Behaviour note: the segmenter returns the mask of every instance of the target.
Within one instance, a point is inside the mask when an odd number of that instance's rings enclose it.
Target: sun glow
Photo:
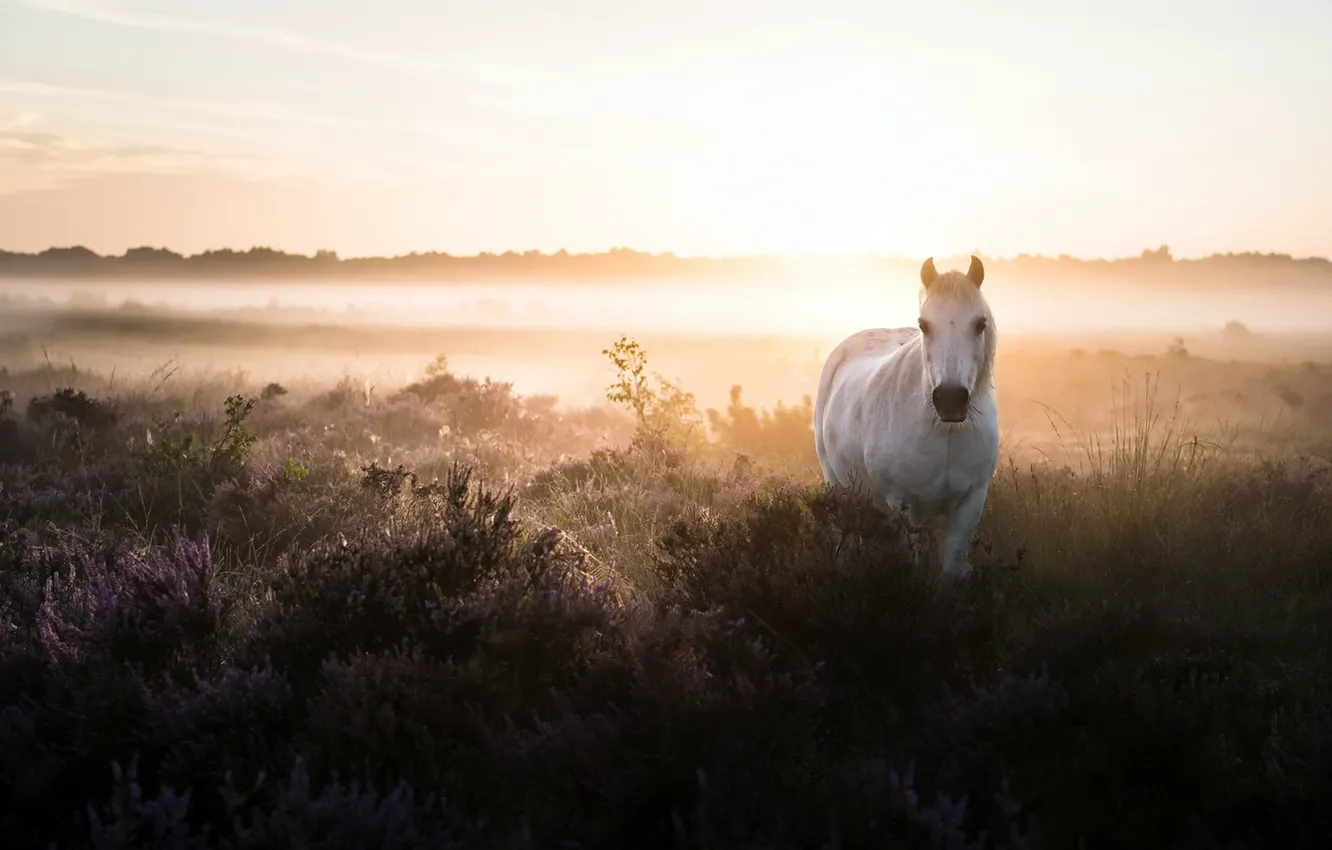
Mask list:
[[[875,101],[858,78],[848,75],[840,79],[793,81],[780,99],[736,98],[727,104],[727,129],[736,135],[733,146],[695,162],[686,172],[692,191],[706,203],[739,205],[745,211],[744,236],[782,253],[853,253],[876,245],[918,250],[956,236],[941,232],[929,232],[912,218],[920,197],[960,192],[984,179],[981,164],[966,151],[939,139],[931,128],[929,112],[904,98],[901,103]]]
[[[612,115],[633,114],[641,127],[661,128],[652,140],[656,166],[674,201],[672,215],[682,219],[722,215],[727,247],[707,245],[685,248],[684,253],[852,253],[893,249],[917,251],[957,239],[956,228],[927,223],[918,213],[924,199],[982,191],[991,181],[991,163],[981,157],[972,140],[952,132],[953,122],[887,64],[824,62],[810,68],[787,65],[734,70],[725,77],[611,82],[571,79],[550,82],[550,92],[533,96],[530,106],[582,122],[597,121]]]
[[[0,231],[9,250],[78,243],[106,253],[153,244],[187,252],[265,244],[303,253],[331,247],[343,255],[524,250],[600,251],[614,246],[697,255],[891,252],[915,256],[982,250],[992,255],[1130,256],[1165,241],[1182,257],[1235,249],[1327,254],[1328,174],[1319,164],[1332,132],[1325,108],[1332,77],[1317,61],[1332,6],[1308,2],[1272,16],[1249,4],[1225,3],[1203,22],[1190,9],[1140,3],[1152,26],[1119,8],[1050,4],[1024,11],[973,0],[960,5],[830,2],[684,1],[657,7],[606,2],[473,4],[409,0],[399,15],[383,16],[366,4],[288,0],[273,4],[183,4],[152,0],[31,0],[0,5],[0,110]],[[177,69],[170,75],[145,74],[148,66]]]

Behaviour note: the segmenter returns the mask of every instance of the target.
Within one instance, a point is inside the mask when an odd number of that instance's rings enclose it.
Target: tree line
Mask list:
[[[537,278],[566,278],[589,279],[737,277],[774,278],[842,272],[855,277],[914,272],[921,258],[882,255],[690,257],[620,248],[597,253],[543,252],[536,250],[458,255],[433,251],[386,257],[340,257],[335,251],[322,250],[308,256],[263,246],[240,250],[225,248],[188,255],[164,248],[135,247],[120,255],[102,255],[82,245],[25,253],[0,250],[0,277],[116,278],[228,278],[251,277],[329,280],[335,278],[416,279],[429,281]],[[984,257],[988,266],[1026,280],[1105,276],[1195,273],[1209,274],[1292,273],[1302,278],[1332,276],[1332,263],[1321,257],[1296,258],[1288,254],[1251,252],[1218,254],[1198,259],[1176,259],[1165,245],[1131,257],[1102,259],[1020,254],[1009,258]],[[935,258],[942,265],[965,265],[966,256]]]

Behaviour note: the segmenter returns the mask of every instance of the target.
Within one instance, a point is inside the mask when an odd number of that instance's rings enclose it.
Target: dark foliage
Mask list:
[[[56,417],[63,417],[73,421],[83,428],[93,432],[104,431],[115,425],[119,417],[113,406],[105,402],[91,398],[83,391],[76,391],[71,388],[63,388],[50,395],[33,398],[29,403],[27,409],[28,416],[36,423],[49,426]]]
[[[0,252],[0,276],[55,277],[212,278],[234,280],[253,274],[267,280],[289,278],[322,281],[341,278],[410,279],[441,281],[484,278],[607,279],[622,284],[625,278],[733,277],[746,274],[769,280],[806,262],[800,259],[761,257],[680,257],[670,253],[652,254],[621,246],[599,253],[511,251],[463,256],[432,252],[389,257],[340,258],[335,251],[321,250],[309,255],[293,254],[262,245],[239,251],[227,248],[186,255],[164,248],[134,247],[119,256],[100,255],[85,246],[52,247],[38,253]],[[1294,258],[1287,254],[1253,252],[1218,254],[1195,260],[1176,259],[1164,244],[1136,255],[1112,259],[1087,259],[1020,254],[1012,258],[986,258],[987,265],[1030,275],[1043,272],[1063,278],[1120,272],[1147,274],[1158,268],[1197,269],[1199,275],[1232,268],[1243,271],[1325,273],[1330,262],[1323,257]],[[916,263],[901,258],[847,259],[847,270],[861,270],[868,264],[878,272],[914,271]],[[831,262],[821,257],[824,268]]]
[[[220,422],[157,419],[155,449],[124,439],[151,420],[75,393],[56,393],[0,415],[22,437],[0,486],[0,831],[6,846],[71,848],[616,847],[1247,848],[1321,847],[1332,830],[1332,682],[1326,481],[1251,465],[1206,485],[1184,526],[1198,542],[1185,552],[1172,539],[1168,565],[1124,512],[1087,553],[1125,568],[1045,575],[982,542],[973,551],[974,572],[959,585],[938,582],[920,538],[847,493],[750,476],[708,474],[685,454],[605,449],[525,477],[521,490],[487,486],[468,463],[434,461],[442,477],[365,457],[339,468],[328,452],[256,462],[251,427],[273,434],[299,404],[274,392],[254,406],[233,395]],[[392,418],[418,402],[445,420],[452,404],[485,412],[462,429],[512,429],[516,420],[556,421],[503,389],[487,409],[484,386],[436,374],[372,414]],[[561,532],[527,520],[525,499],[593,516],[620,508],[618,533],[647,541],[637,587]],[[1103,489],[1042,509],[1068,527],[1092,528],[1078,506],[1092,504],[1109,517],[1112,488],[1049,475],[1046,498],[1086,485]],[[164,493],[175,482],[176,500],[132,507],[128,493]],[[53,422],[82,437],[78,446],[52,443]],[[994,508],[1010,526],[1019,507],[997,494]]]

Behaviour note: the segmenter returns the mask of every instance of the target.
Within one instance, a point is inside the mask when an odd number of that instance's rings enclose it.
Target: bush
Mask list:
[[[735,451],[755,456],[780,467],[790,466],[808,474],[816,474],[821,470],[814,447],[813,422],[813,401],[808,395],[804,397],[800,406],[787,407],[779,403],[774,411],[758,411],[741,403],[742,388],[735,384],[730,391],[730,402],[725,415],[711,409],[707,411],[709,424],[721,444]]]

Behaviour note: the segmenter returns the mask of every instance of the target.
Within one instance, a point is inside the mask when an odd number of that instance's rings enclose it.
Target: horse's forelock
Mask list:
[[[978,286],[962,272],[951,271],[939,275],[927,286],[922,286],[922,302],[927,299],[938,302],[951,302],[978,303],[985,304],[988,315],[988,305]]]
[[[964,273],[957,271],[951,271],[937,276],[928,287],[922,287],[921,301],[922,305],[927,301],[946,304],[969,304],[979,306],[987,321],[985,333],[985,359],[981,366],[978,383],[988,385],[992,375],[997,349],[997,337],[998,331],[990,305],[979,287]]]

